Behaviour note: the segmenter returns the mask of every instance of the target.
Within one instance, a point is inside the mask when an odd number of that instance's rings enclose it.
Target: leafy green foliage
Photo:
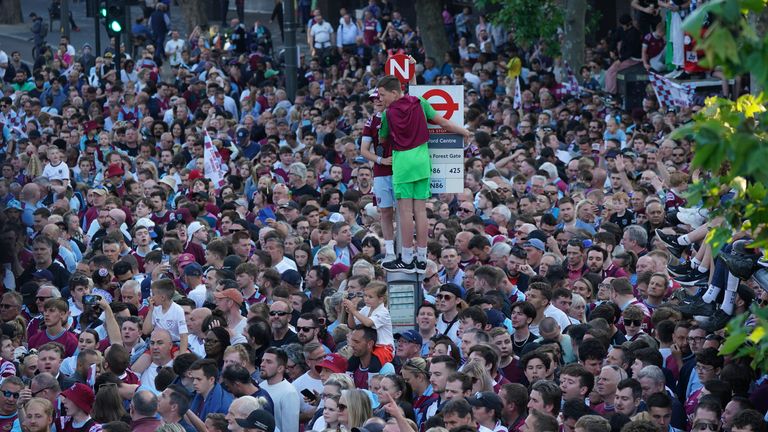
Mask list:
[[[768,170],[765,165],[768,160],[768,112],[765,105],[766,97],[762,92],[757,95],[744,95],[735,102],[721,98],[709,98],[704,108],[694,116],[694,121],[676,131],[674,137],[690,136],[695,141],[693,167],[711,174],[689,188],[689,202],[702,202],[712,216],[722,216],[726,222],[710,232],[706,239],[713,248],[715,254],[730,241],[734,232],[740,230],[748,232],[755,248],[768,248]],[[697,47],[705,52],[705,65],[718,65],[728,77],[751,74],[761,88],[768,88],[768,35],[757,31],[754,24],[758,16],[764,15],[768,0],[712,0],[695,11],[684,23],[686,31],[697,37]],[[750,358],[755,369],[768,371],[768,308],[753,307],[752,312],[756,326],[747,326],[748,313],[734,317],[727,327],[728,337],[721,350],[721,354]]]
[[[545,44],[544,53],[550,56],[560,56],[560,44],[558,38],[558,29],[562,27],[564,15],[559,2],[555,0],[478,0],[477,4],[481,9],[494,10],[493,17],[493,24],[503,26],[509,29],[514,29],[517,42],[527,46],[539,41]]]

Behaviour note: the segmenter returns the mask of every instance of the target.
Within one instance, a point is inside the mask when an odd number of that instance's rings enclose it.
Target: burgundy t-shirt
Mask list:
[[[371,137],[372,143],[373,153],[383,158],[391,157],[392,153],[392,148],[387,139],[382,142],[379,138],[379,130],[381,126],[381,115],[377,114],[366,121],[363,131],[363,137]],[[379,177],[392,176],[392,165],[380,165],[374,162],[373,173],[374,177]]]
[[[401,151],[405,151],[413,149],[429,141],[429,134],[425,114],[421,104],[421,99],[417,97],[406,95],[395,101],[387,108],[386,115],[389,137],[393,150]]]
[[[50,337],[46,331],[41,331],[31,338],[30,338],[28,344],[29,348],[36,348],[49,342],[56,342],[62,344],[65,349],[65,357],[70,357],[74,354],[78,346],[78,338],[72,332],[66,331],[62,332],[62,334],[54,338]]]

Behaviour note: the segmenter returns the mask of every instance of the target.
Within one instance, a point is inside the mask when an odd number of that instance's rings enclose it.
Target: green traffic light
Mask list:
[[[99,13],[102,18],[106,18],[107,14],[107,9],[105,7],[101,7],[99,10]]]
[[[120,21],[111,21],[109,24],[109,26],[110,30],[116,33],[118,33],[122,31],[122,25],[118,22]]]

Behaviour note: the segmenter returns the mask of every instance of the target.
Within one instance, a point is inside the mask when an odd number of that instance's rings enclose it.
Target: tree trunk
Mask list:
[[[561,50],[563,55],[563,59],[568,62],[574,73],[578,75],[578,70],[584,63],[585,39],[585,19],[587,4],[586,0],[561,0],[564,12],[564,34],[561,43]]]
[[[187,28],[187,32],[191,32],[195,26],[206,26],[208,23],[208,18],[206,10],[205,1],[203,0],[178,0],[178,2],[183,11]],[[217,1],[215,7],[219,7]]]
[[[749,21],[758,35],[764,35],[768,28],[768,9],[763,9],[761,13],[757,14],[751,13],[749,17]],[[756,78],[754,74],[750,74],[749,90],[752,95],[756,95],[765,90],[760,80]],[[737,79],[740,77],[733,77]],[[734,97],[739,95],[737,93]]]
[[[23,22],[22,12],[21,5],[21,0],[0,0],[0,24],[19,24]]]
[[[444,27],[441,14],[442,10],[442,2],[439,0],[420,0],[414,3],[417,16],[417,25],[419,30],[419,34],[422,40],[426,56],[432,57],[436,60],[437,64],[442,64],[444,53],[451,50]]]

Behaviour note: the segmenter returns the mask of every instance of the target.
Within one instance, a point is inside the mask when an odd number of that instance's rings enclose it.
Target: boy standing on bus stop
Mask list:
[[[382,116],[382,123],[379,134],[381,139],[390,139],[392,145],[393,187],[399,215],[399,225],[402,241],[402,254],[396,259],[382,264],[383,268],[388,271],[422,274],[426,271],[428,227],[426,208],[426,200],[431,197],[430,177],[432,168],[428,145],[429,135],[427,121],[431,121],[449,132],[459,134],[469,140],[470,132],[440,116],[425,99],[404,94],[399,81],[394,76],[388,76],[381,79],[377,84],[379,96],[386,108]],[[414,231],[416,239],[416,255],[415,260],[413,243]],[[409,60],[413,65],[416,61],[410,56]]]

